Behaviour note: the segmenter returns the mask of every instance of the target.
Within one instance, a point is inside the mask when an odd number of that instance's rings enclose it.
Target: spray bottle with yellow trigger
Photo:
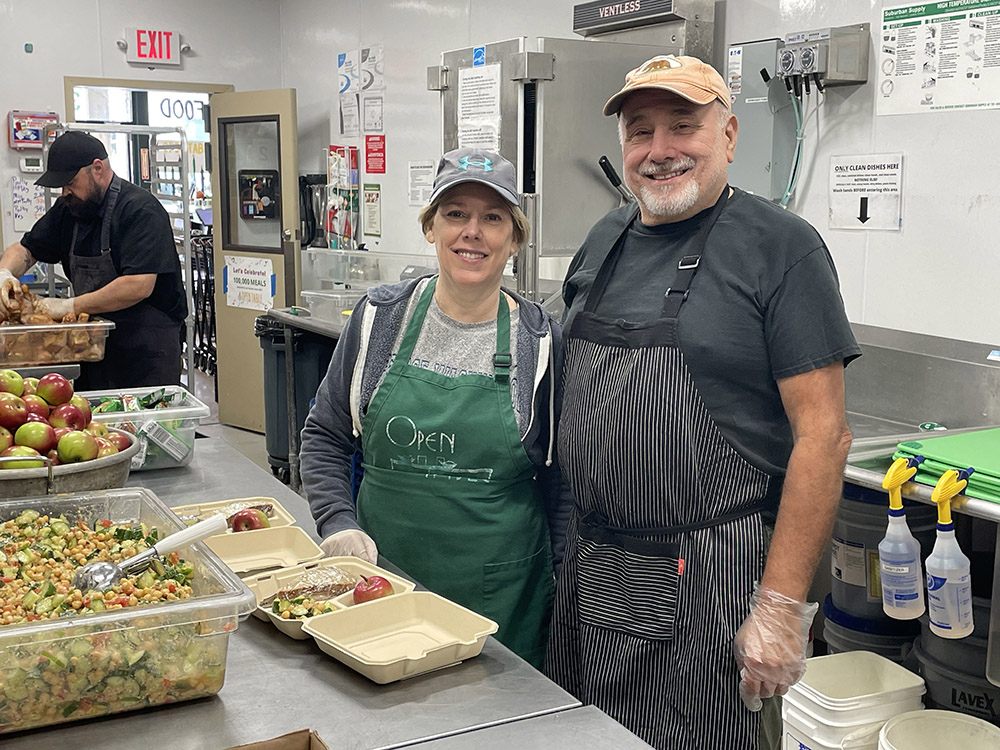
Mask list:
[[[932,493],[932,500],[938,504],[937,538],[932,552],[925,562],[927,577],[927,591],[930,629],[934,634],[944,638],[954,639],[966,637],[974,630],[972,602],[970,560],[961,551],[955,537],[954,524],[951,517],[951,499],[964,490],[974,469],[970,467],[961,471],[949,470],[942,474]]]
[[[920,616],[925,610],[923,583],[920,558],[920,545],[908,527],[902,501],[901,487],[914,476],[920,463],[924,461],[923,455],[912,458],[900,458],[895,460],[882,481],[882,485],[889,493],[888,525],[885,537],[878,546],[883,604],[883,610],[889,617],[899,620],[911,620]]]

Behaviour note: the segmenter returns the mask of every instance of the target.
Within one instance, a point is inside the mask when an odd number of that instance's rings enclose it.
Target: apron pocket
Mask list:
[[[652,640],[669,640],[673,638],[678,604],[681,564],[679,543],[654,542],[616,534],[611,528],[587,524],[585,518],[580,524],[577,554],[580,621],[587,625],[617,631]]]
[[[546,642],[548,625],[554,596],[554,585],[550,551],[547,544],[533,554],[518,560],[485,564],[483,568],[483,585],[484,615],[496,621],[500,627],[496,636],[499,641],[524,658],[538,655]]]

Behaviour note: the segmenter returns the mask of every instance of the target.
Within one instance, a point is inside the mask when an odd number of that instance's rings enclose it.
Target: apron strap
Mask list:
[[[115,176],[110,183],[108,190],[109,194],[108,196],[101,228],[101,253],[103,254],[110,251],[110,236],[112,220],[112,216],[121,190],[121,178]]]
[[[725,514],[694,523],[665,527],[627,528],[612,527],[608,525],[608,520],[599,510],[593,510],[581,516],[581,523],[592,526],[604,527],[616,533],[628,536],[647,536],[681,534],[716,527],[762,512],[770,507],[769,499],[765,498],[759,502],[747,507],[738,509]],[[582,510],[577,506],[578,514]]]

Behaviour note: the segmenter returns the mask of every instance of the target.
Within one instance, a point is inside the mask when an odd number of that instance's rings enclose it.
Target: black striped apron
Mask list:
[[[776,489],[771,478],[742,459],[723,437],[700,398],[677,342],[677,315],[696,272],[709,233],[728,197],[728,185],[696,238],[693,255],[682,258],[674,286],[666,291],[661,318],[637,325],[595,314],[622,249],[634,214],[599,270],[584,307],[565,332],[564,402],[559,430],[559,463],[578,504],[570,522],[566,556],[558,584],[545,672],[584,703],[593,703],[656,748],[675,750],[749,750],[757,747],[760,716],[745,709],[738,695],[739,674],[731,646],[737,630],[748,613],[753,584],[762,575],[768,537],[760,512]]]

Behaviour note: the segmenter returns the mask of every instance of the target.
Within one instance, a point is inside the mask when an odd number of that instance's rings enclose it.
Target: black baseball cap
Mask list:
[[[103,143],[95,137],[80,131],[69,131],[56,139],[49,148],[46,172],[34,184],[45,187],[60,188],[68,184],[76,175],[81,168],[88,166],[96,159],[107,159],[108,155]]]
[[[515,166],[497,153],[471,148],[460,148],[444,154],[439,163],[430,198],[431,203],[446,190],[456,185],[466,182],[476,182],[490,186],[506,201],[516,206],[519,205]]]

